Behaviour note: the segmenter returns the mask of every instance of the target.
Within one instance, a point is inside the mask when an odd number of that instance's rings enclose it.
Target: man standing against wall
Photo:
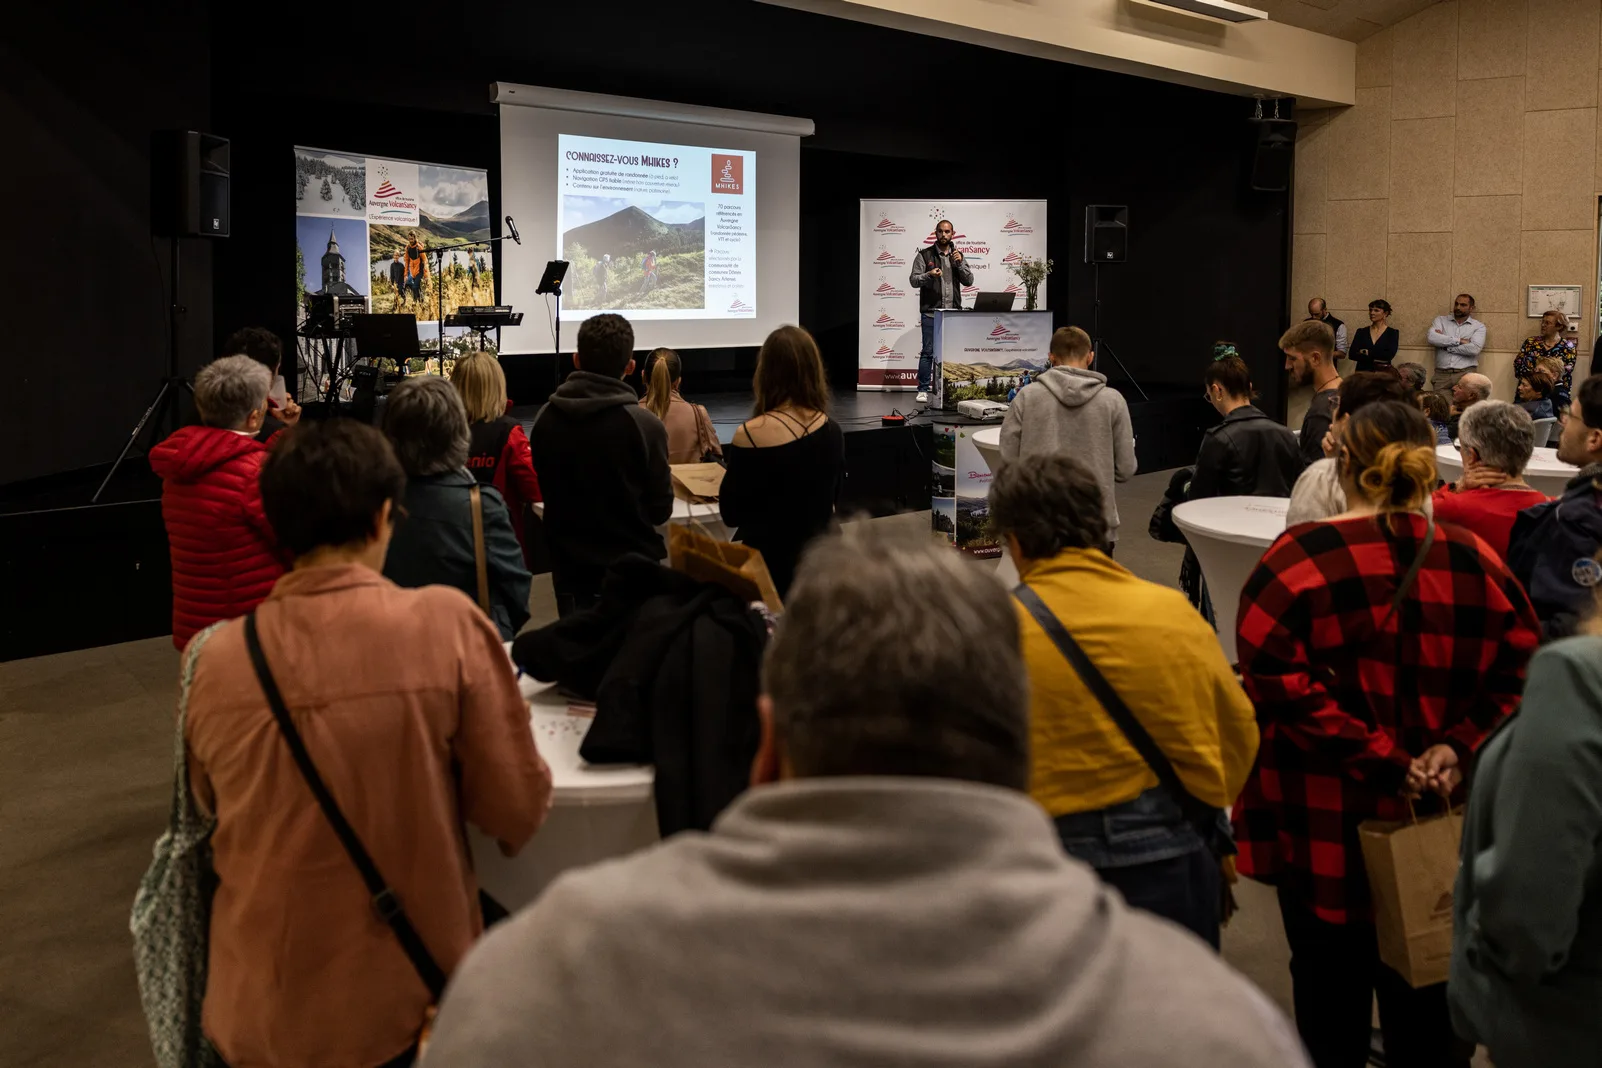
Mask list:
[[[1346,356],[1348,351],[1348,335],[1345,323],[1328,312],[1325,300],[1319,296],[1310,300],[1308,304],[1308,320],[1323,322],[1334,332],[1334,346],[1337,359]]]
[[[932,246],[921,248],[915,252],[910,275],[910,284],[918,289],[922,337],[919,358],[917,403],[927,403],[932,381],[934,320],[934,312],[942,309],[961,310],[961,286],[973,284],[973,275],[962,254],[954,245],[954,225],[948,220],[939,220],[935,230],[936,241]]]
[[[1436,316],[1427,336],[1428,343],[1437,350],[1435,368],[1431,383],[1431,390],[1449,398],[1453,387],[1464,374],[1477,371],[1477,360],[1486,343],[1486,328],[1484,323],[1472,317],[1476,305],[1472,295],[1462,293],[1455,298],[1451,315]]]

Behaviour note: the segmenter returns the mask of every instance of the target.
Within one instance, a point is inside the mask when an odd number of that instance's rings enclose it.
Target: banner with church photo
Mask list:
[[[362,300],[370,312],[413,314],[417,319],[421,351],[432,354],[438,347],[440,301],[447,318],[461,305],[494,305],[495,295],[487,171],[353,154],[296,146],[297,326],[305,320],[307,294],[331,294]],[[471,341],[464,329],[448,329],[445,338],[450,349],[465,347]],[[430,250],[449,245],[437,259]]]
[[[935,243],[934,228],[941,219],[950,219],[955,230],[954,242],[973,273],[973,284],[961,288],[962,305],[971,308],[978,292],[1013,292],[1015,311],[1024,311],[1025,295],[1021,282],[1006,269],[1023,259],[1047,258],[1047,202],[1043,200],[865,200],[860,201],[859,246],[859,390],[916,390],[921,336],[919,294],[909,281],[915,253]]]

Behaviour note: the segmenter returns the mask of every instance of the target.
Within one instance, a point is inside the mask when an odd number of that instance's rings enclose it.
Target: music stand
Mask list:
[[[357,358],[371,360],[392,359],[403,374],[410,372],[410,361],[421,356],[416,316],[411,313],[350,315],[351,333],[356,342]],[[443,356],[439,365],[443,373]]]
[[[557,297],[553,329],[553,339],[554,381],[559,385],[561,380],[560,359],[560,329],[561,287],[569,266],[568,261],[557,259],[548,262],[543,273],[541,281],[535,292],[539,295],[553,295]]]

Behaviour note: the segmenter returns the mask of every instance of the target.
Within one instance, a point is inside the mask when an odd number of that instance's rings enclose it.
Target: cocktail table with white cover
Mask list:
[[[1236,663],[1236,618],[1241,591],[1265,551],[1285,529],[1288,498],[1236,496],[1211,498],[1181,503],[1173,509],[1173,518],[1199,561],[1213,605],[1220,644],[1230,664]]]
[[[1579,468],[1558,460],[1555,448],[1540,447],[1533,450],[1532,456],[1523,476],[1525,481],[1536,490],[1552,497],[1561,496],[1569,480],[1578,474]],[[1438,477],[1448,482],[1455,482],[1463,474],[1463,461],[1457,445],[1448,444],[1436,446]]]
[[[654,768],[630,765],[598,766],[585,763],[577,752],[594,719],[569,713],[569,701],[556,693],[553,686],[523,676],[519,681],[521,691],[530,704],[530,723],[539,751],[551,769],[554,783],[553,807],[543,827],[515,858],[504,858],[496,842],[471,826],[467,832],[480,887],[512,911],[534,900],[549,883],[566,870],[623,855],[651,845],[659,839],[653,796]]]
[[[1001,429],[998,425],[976,431],[971,435],[971,439],[990,471],[996,471],[1000,462],[1000,437]]]

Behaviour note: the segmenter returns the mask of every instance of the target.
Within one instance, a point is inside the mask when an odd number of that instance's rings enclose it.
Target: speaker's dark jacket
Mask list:
[[[919,286],[919,304],[921,313],[932,311],[939,306],[941,293],[941,277],[929,277],[928,272],[940,266],[940,256],[937,246],[932,245],[917,252],[911,279],[914,285]],[[965,256],[962,261],[954,265],[954,298],[957,305],[961,305],[961,286],[973,284],[975,279]]]

